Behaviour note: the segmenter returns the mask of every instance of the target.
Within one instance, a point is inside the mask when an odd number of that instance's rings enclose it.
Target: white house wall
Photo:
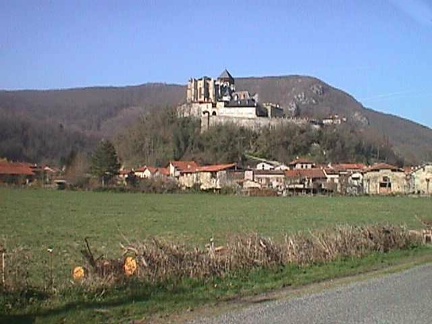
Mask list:
[[[375,195],[379,194],[383,194],[383,190],[380,190],[380,183],[384,177],[389,177],[391,184],[391,189],[389,193],[406,193],[406,186],[407,186],[405,173],[398,171],[393,172],[390,170],[382,170],[378,171],[374,171],[366,172],[363,179],[365,193],[368,194]]]
[[[264,162],[261,162],[257,164],[256,169],[259,170],[271,170],[275,169],[274,166],[268,163]]]
[[[429,195],[432,194],[432,165],[426,165],[424,166],[419,168],[414,172],[413,173],[414,183],[414,187],[415,193],[425,194]]]

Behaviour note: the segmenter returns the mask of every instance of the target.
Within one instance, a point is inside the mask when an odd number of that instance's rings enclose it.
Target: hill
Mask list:
[[[88,133],[101,133],[108,136],[111,131],[104,131],[105,124],[112,125],[111,119],[115,119],[117,125],[123,119],[132,119],[155,107],[172,106],[179,104],[183,99],[184,87],[178,85],[156,84],[152,83],[138,86],[118,87],[101,87],[38,91],[34,90],[12,91],[0,91],[0,112],[7,112],[34,118],[40,121],[45,121],[60,124],[67,128],[73,128]]]
[[[253,93],[259,93],[260,102],[271,102],[278,103],[287,109],[297,109],[300,116],[316,118],[323,118],[332,115],[337,115],[347,118],[349,123],[368,134],[367,136],[385,141],[392,145],[395,152],[399,155],[404,157],[407,163],[418,163],[432,159],[432,129],[400,117],[382,113],[365,107],[349,94],[339,89],[333,87],[316,78],[304,76],[287,76],[283,77],[243,78],[236,79],[236,88],[240,90],[248,90]]]
[[[143,84],[145,85],[122,87],[101,87],[38,91],[33,90],[13,91],[0,91],[0,118],[20,122],[24,119],[42,134],[44,129],[61,129],[64,134],[78,134],[89,141],[84,140],[84,147],[91,148],[95,138],[112,137],[122,132],[150,111],[168,106],[173,107],[185,101],[186,87],[182,85],[156,84]],[[315,78],[304,76],[284,76],[282,77],[236,78],[236,86],[238,90],[248,90],[252,93],[259,93],[259,101],[278,103],[290,113],[296,111],[300,116],[318,118],[336,115],[347,118],[349,123],[372,138],[383,140],[391,144],[396,152],[406,158],[408,162],[415,163],[430,159],[432,155],[432,129],[396,116],[387,115],[364,107],[350,95]],[[21,141],[22,137],[18,127],[9,127],[8,132],[9,143]],[[12,157],[2,145],[0,149],[0,156]],[[6,136],[0,129],[0,137],[4,144]],[[13,157],[19,159],[20,155],[15,152]],[[49,159],[60,158],[54,154]],[[63,135],[50,138],[57,140]],[[77,148],[83,148],[81,144]]]
[[[147,84],[138,86],[122,87],[107,87],[38,91],[34,90],[12,91],[0,91],[0,157],[5,157],[11,160],[35,162],[40,163],[44,162],[58,164],[62,164],[78,151],[89,152],[93,150],[97,142],[102,138],[111,138],[139,120],[142,115],[156,107],[175,106],[183,99],[184,86],[160,84]]]

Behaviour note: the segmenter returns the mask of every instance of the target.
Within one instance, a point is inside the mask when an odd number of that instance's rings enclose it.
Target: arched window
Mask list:
[[[212,116],[216,116],[217,115],[216,111],[213,111],[212,114]]]

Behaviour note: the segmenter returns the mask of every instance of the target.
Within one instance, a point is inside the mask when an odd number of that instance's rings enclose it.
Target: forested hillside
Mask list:
[[[166,139],[174,134],[168,129],[160,142],[131,143],[125,140],[121,145],[118,138],[129,138],[131,126],[138,133],[141,126],[152,129],[152,124],[157,124],[158,112],[168,107],[173,108],[185,101],[187,87],[180,85],[153,84],[125,87],[103,87],[41,91],[0,91],[0,157],[16,160],[24,160],[32,162],[50,161],[56,164],[61,164],[65,156],[76,150],[85,152],[93,150],[95,142],[102,138],[117,138],[116,142],[120,150],[133,146],[146,152],[164,151],[171,152],[173,148],[165,147]],[[386,147],[390,147],[408,163],[418,163],[432,159],[432,129],[401,118],[384,114],[370,109],[366,109],[350,95],[315,78],[302,76],[284,76],[286,77],[236,78],[236,86],[238,90],[248,90],[252,93],[258,93],[260,102],[271,102],[279,104],[290,114],[294,112],[301,117],[321,118],[336,114],[347,118],[348,122],[341,130],[343,136],[349,136],[350,132],[358,136],[367,137],[367,142],[379,147],[383,142]],[[282,132],[274,135],[271,141],[284,141],[291,140],[282,136],[293,136]],[[225,143],[215,133],[214,141],[218,141],[222,155]],[[188,146],[185,153],[196,152],[196,148]],[[178,147],[173,157],[183,158]],[[206,154],[211,154],[208,148],[200,153],[201,159]],[[376,150],[377,158],[382,158],[382,150]],[[142,118],[149,120],[146,125],[141,122]],[[347,133],[342,129],[351,129]]]
[[[47,163],[61,166],[67,163],[71,156],[78,152],[89,153],[98,141],[98,137],[85,134],[79,131],[67,129],[61,124],[44,121],[39,121],[29,117],[15,114],[10,114],[6,112],[2,112],[0,118],[0,157],[4,157],[13,161],[22,161],[36,163]]]
[[[121,124],[122,119],[129,119],[138,118],[143,112],[148,111],[156,107],[175,106],[182,102],[185,90],[183,86],[162,84],[148,84],[140,86],[93,88],[85,88],[58,90],[36,91],[29,90],[21,91],[0,91],[0,112],[6,112],[13,114],[26,115],[40,121],[45,121],[55,124],[61,123],[64,127],[78,130],[88,133],[101,133],[105,136],[111,135],[110,127],[113,120]]]
[[[393,164],[402,165],[404,160],[395,155],[390,144],[376,139],[348,124],[317,129],[308,125],[300,126],[293,124],[273,129],[267,129],[257,132],[230,124],[212,128],[208,131],[201,133],[199,127],[199,121],[191,118],[177,118],[175,112],[169,108],[144,118],[132,128],[116,138],[116,145],[120,157],[127,167],[135,167],[143,165],[165,166],[170,160],[185,159],[191,159],[203,164],[224,163],[237,162],[247,167],[246,155],[252,155],[287,163],[298,157],[307,157],[318,163],[355,162],[372,163],[376,161],[385,161]]]
[[[182,86],[159,84],[149,84],[145,85],[120,88],[92,88],[57,90],[41,91],[0,91],[0,156],[15,161],[26,161],[36,163],[47,163],[62,166],[68,158],[78,152],[87,153],[92,151],[99,140],[103,138],[110,138],[126,129],[138,121],[147,112],[167,106],[173,107],[179,103],[184,92]]]
[[[397,154],[404,156],[407,161],[418,161],[416,162],[432,161],[432,130],[425,126],[420,125],[409,120],[401,118],[397,116],[385,114],[369,109],[365,109],[364,114],[370,122],[370,128],[374,130],[376,136],[385,134],[389,142],[394,143],[394,149]]]

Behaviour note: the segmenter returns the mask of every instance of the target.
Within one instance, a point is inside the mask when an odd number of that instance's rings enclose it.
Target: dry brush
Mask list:
[[[81,252],[84,263],[79,265],[71,272],[80,285],[96,287],[118,285],[131,278],[149,284],[157,284],[167,282],[177,282],[187,278],[206,280],[221,278],[239,271],[248,271],[260,268],[270,268],[291,265],[306,266],[315,264],[326,263],[345,258],[359,258],[375,252],[386,252],[406,249],[424,244],[422,236],[408,230],[402,226],[383,225],[363,226],[350,226],[346,225],[327,230],[303,232],[292,235],[286,235],[283,240],[277,242],[256,233],[232,236],[224,246],[216,246],[213,241],[201,248],[191,248],[183,244],[177,244],[161,238],[152,238],[132,243],[125,237],[126,245],[121,244],[124,253],[117,259],[107,259],[102,255],[95,257],[87,239],[85,247]],[[6,263],[1,272],[5,279],[2,283],[2,289],[12,290],[23,289],[30,286],[28,270],[31,257],[27,251],[17,250],[7,254]],[[50,279],[52,285],[52,273]]]
[[[306,232],[293,235],[287,235],[280,243],[256,234],[232,236],[224,246],[216,246],[212,240],[205,248],[190,248],[182,244],[177,244],[158,238],[152,238],[141,242],[129,243],[123,246],[123,259],[115,260],[99,260],[99,265],[86,264],[91,273],[105,276],[114,282],[125,278],[124,269],[119,265],[127,256],[135,258],[137,265],[137,270],[133,275],[138,279],[148,283],[157,283],[181,280],[185,278],[206,279],[226,276],[237,271],[246,271],[258,268],[269,268],[294,264],[301,266],[330,262],[345,258],[359,258],[375,252],[385,253],[390,251],[407,249],[423,244],[421,236],[413,234],[404,227],[388,225],[360,226],[350,226],[346,225],[323,231]],[[117,266],[107,267],[108,272],[101,273],[99,269],[104,264],[111,264]]]

